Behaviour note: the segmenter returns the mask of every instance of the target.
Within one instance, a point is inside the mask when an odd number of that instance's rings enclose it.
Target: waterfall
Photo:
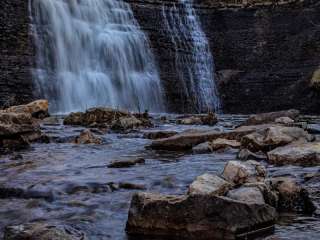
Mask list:
[[[107,106],[135,110],[148,110],[158,112],[163,110],[161,85],[159,77],[146,35],[140,29],[129,5],[121,0],[31,0],[30,8],[33,24],[37,54],[36,68],[34,70],[34,78],[40,95],[50,100],[52,112],[66,112],[82,110],[95,106]]]
[[[190,99],[195,106],[197,111],[202,112],[210,110],[217,112],[221,112],[221,106],[217,89],[214,77],[214,62],[206,36],[201,27],[200,21],[193,7],[193,0],[179,0],[179,2],[170,7],[163,6],[163,14],[165,21],[167,30],[171,36],[171,40],[175,47],[175,56],[179,79],[182,82],[184,94]]]

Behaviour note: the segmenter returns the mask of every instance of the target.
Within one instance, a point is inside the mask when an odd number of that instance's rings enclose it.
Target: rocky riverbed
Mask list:
[[[135,114],[107,109],[95,109],[69,116],[53,116],[46,118],[46,112],[37,108],[24,108],[20,108],[0,113],[12,116],[1,119],[0,132],[8,129],[15,130],[0,136],[2,147],[0,158],[0,236],[6,239],[19,239],[25,235],[32,236],[39,235],[49,237],[40,239],[88,239],[110,239],[117,240],[134,239],[125,233],[129,210],[138,207],[134,203],[142,200],[141,194],[152,194],[149,199],[162,199],[166,196],[178,195],[176,201],[182,201],[184,206],[178,212],[185,216],[183,211],[194,204],[198,207],[205,202],[211,201],[213,206],[220,206],[227,199],[238,199],[227,206],[239,209],[248,209],[237,205],[245,197],[246,204],[252,200],[268,204],[264,211],[268,211],[269,220],[273,218],[273,207],[275,212],[275,232],[267,239],[320,239],[320,211],[312,208],[320,206],[320,166],[317,142],[319,138],[320,118],[312,116],[301,116],[293,111],[272,115],[251,118],[241,115],[197,115],[189,116],[162,114],[163,115]],[[275,193],[279,198],[276,206],[262,198],[256,182],[271,184]],[[260,166],[251,174],[231,174],[230,165],[246,164],[246,160],[255,160]],[[286,199],[286,193],[294,189],[300,193]],[[151,205],[151,215],[149,220],[154,223],[153,216],[157,216]],[[280,177],[293,180],[290,182],[274,181]],[[243,190],[249,186],[252,190],[243,195]],[[217,190],[215,185],[209,185],[218,182],[222,187]],[[233,223],[237,223],[244,219],[232,219]],[[128,232],[135,232],[133,223]],[[169,236],[163,236],[158,239],[167,240]],[[21,149],[16,149],[21,144],[25,146]],[[27,114],[22,117],[16,114]],[[222,196],[224,200],[216,200]],[[137,239],[152,239],[148,237]],[[313,207],[309,207],[310,200]]]

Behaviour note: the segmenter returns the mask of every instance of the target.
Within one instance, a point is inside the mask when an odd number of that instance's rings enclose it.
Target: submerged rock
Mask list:
[[[298,110],[292,109],[290,110],[282,111],[265,113],[253,115],[243,123],[241,125],[249,126],[250,125],[254,125],[265,124],[275,122],[275,120],[280,118],[282,117],[286,117],[290,118],[294,120],[295,119],[299,116],[300,112]]]
[[[126,229],[128,234],[140,236],[155,236],[170,237],[170,239],[192,239],[196,240],[223,239],[235,239],[241,236],[249,237],[253,233],[262,235],[262,233],[273,231],[273,227],[276,216],[276,212],[274,208],[265,204],[254,204],[237,201],[224,197],[209,195],[193,195],[185,196],[163,195],[148,193],[136,193],[132,199]]]
[[[49,109],[49,104],[47,100],[38,100],[25,105],[23,105],[13,106],[6,109],[1,112],[10,113],[20,113],[31,114],[33,118],[38,118],[42,119],[49,116],[48,107]]]
[[[102,144],[102,139],[99,139],[101,138],[95,136],[90,130],[86,129],[80,133],[80,135],[73,141],[77,144]]]
[[[207,173],[197,177],[195,181],[189,186],[188,194],[193,195],[201,194],[204,195],[223,195],[230,189],[232,185],[228,182],[221,178],[216,175],[213,175]]]
[[[314,137],[302,129],[297,127],[270,126],[271,127],[249,134],[243,137],[241,141],[242,146],[254,152],[261,151],[266,152],[280,146],[286,145],[295,141],[306,142],[314,140]]]
[[[239,158],[237,159],[244,160],[266,160],[267,158],[267,156],[262,152],[258,152],[254,153],[249,150],[244,148],[240,150],[237,157]]]
[[[320,142],[313,142],[311,143],[296,143],[289,145],[277,148],[267,153],[269,163],[277,165],[286,165],[286,164],[306,166],[315,166],[320,164]]]
[[[128,160],[124,161],[125,160],[121,161],[115,161],[108,165],[108,168],[126,168],[131,167],[137,164],[145,164],[145,159],[141,158],[137,158],[139,159]]]
[[[217,117],[214,113],[211,112],[207,114],[202,114],[187,116],[183,116],[179,117],[176,121],[177,124],[190,125],[208,125],[212,126],[216,124],[218,122],[218,118]]]
[[[229,161],[225,166],[222,175],[223,178],[228,181],[234,184],[240,184],[258,182],[264,181],[264,180],[266,176],[266,169],[259,163],[255,161],[250,160],[250,161],[243,162],[237,161]]]
[[[151,131],[149,132],[145,132],[143,136],[144,138],[151,139],[156,139],[167,138],[175,135],[179,133],[175,131]]]
[[[277,178],[272,178],[267,181],[273,191],[275,191],[278,195],[278,199],[277,208],[279,212],[291,211],[308,213],[312,213],[316,210],[315,206],[311,200],[308,191],[299,184],[297,182],[295,179],[288,177],[275,177]]]
[[[11,226],[7,226],[4,231],[4,240],[25,240],[29,239],[36,240],[83,240],[87,239],[84,233],[80,231],[69,226],[63,225],[59,225],[43,223],[32,223],[28,224]]]

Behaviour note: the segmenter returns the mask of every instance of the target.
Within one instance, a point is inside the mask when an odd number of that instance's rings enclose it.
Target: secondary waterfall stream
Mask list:
[[[159,77],[146,36],[140,29],[133,15],[129,5],[121,0],[74,0],[70,1],[62,0],[33,0],[30,5],[31,15],[34,23],[33,28],[36,37],[37,61],[34,76],[40,95],[50,100],[52,112],[70,112],[96,106],[107,106],[135,110],[148,110],[158,112],[163,110],[162,93]]]
[[[222,111],[214,76],[214,62],[206,36],[201,27],[200,21],[193,7],[193,0],[179,0],[179,3],[173,5],[170,9],[163,7],[163,14],[167,29],[171,36],[171,40],[175,47],[176,57],[176,64],[180,80],[183,84],[184,88],[183,91],[193,103],[196,107],[196,111],[201,112],[211,110],[218,112]]]

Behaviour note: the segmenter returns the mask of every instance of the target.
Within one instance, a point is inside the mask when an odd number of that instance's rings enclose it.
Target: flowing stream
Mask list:
[[[158,74],[146,35],[140,30],[129,5],[121,0],[32,0],[30,6],[37,51],[37,61],[34,76],[40,95],[50,100],[52,112],[69,112],[97,106],[107,106],[138,111],[149,110],[153,112],[163,112],[162,91]]]
[[[167,29],[171,36],[171,40],[175,47],[176,57],[176,64],[180,80],[183,84],[184,88],[183,90],[190,100],[191,99],[196,107],[196,111],[203,112],[210,110],[217,112],[221,112],[221,106],[214,76],[214,62],[206,36],[201,27],[200,21],[193,7],[193,0],[179,0],[179,3],[175,4],[170,8],[163,6],[163,14]]]

